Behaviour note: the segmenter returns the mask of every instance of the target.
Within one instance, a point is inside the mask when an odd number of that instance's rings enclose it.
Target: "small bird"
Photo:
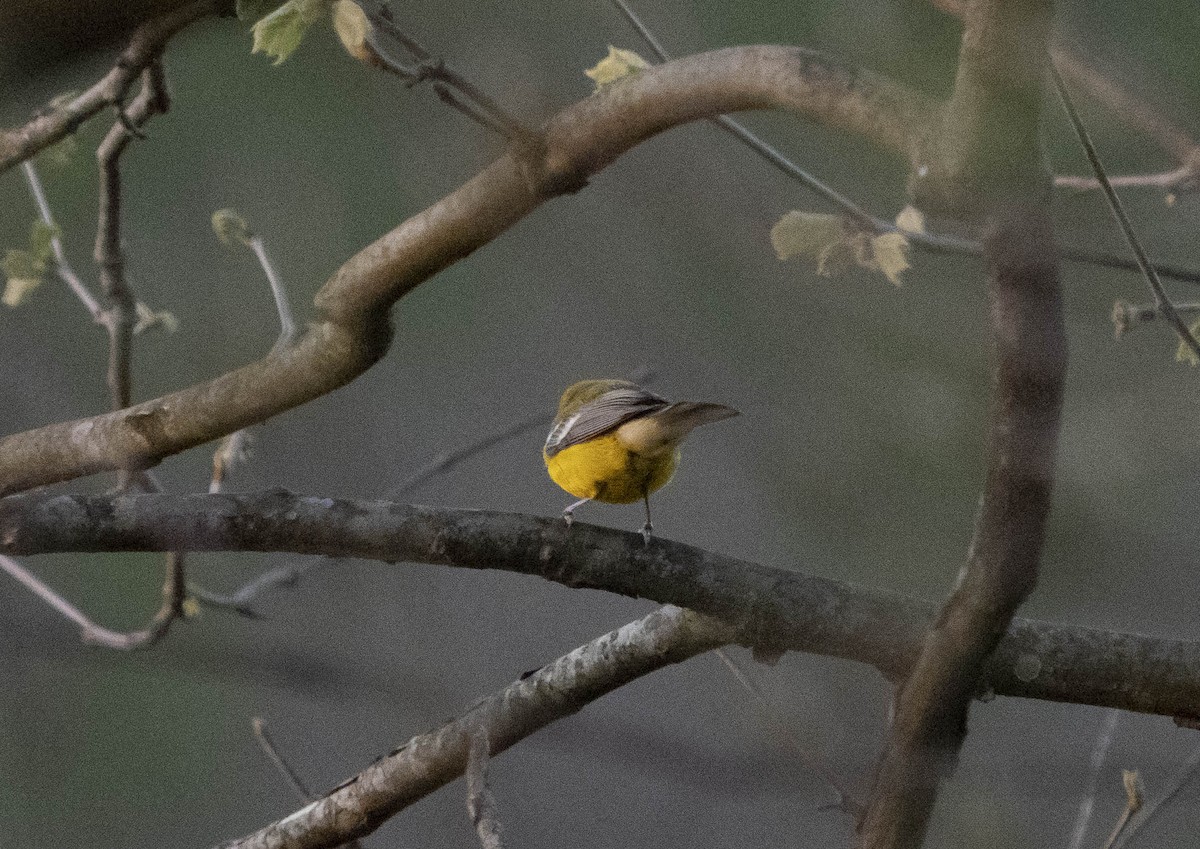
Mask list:
[[[556,417],[544,446],[543,456],[550,478],[577,500],[562,511],[569,526],[576,508],[590,501],[623,504],[644,501],[647,518],[641,532],[648,545],[652,528],[649,495],[670,482],[680,459],[678,446],[695,427],[739,415],[739,411],[720,404],[701,402],[670,402],[626,380],[598,379],[579,381],[563,391]]]

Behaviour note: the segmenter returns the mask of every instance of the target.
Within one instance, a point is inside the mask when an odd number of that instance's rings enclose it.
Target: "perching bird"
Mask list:
[[[647,519],[641,531],[648,545],[652,529],[649,494],[669,483],[679,462],[679,444],[696,427],[740,414],[729,406],[704,402],[670,402],[626,380],[583,380],[567,388],[560,399],[557,415],[542,452],[551,479],[578,500],[562,510],[569,526],[574,510],[590,500],[621,504],[644,501]]]

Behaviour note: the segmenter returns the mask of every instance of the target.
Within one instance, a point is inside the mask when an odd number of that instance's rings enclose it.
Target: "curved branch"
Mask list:
[[[223,844],[221,849],[320,849],[334,847],[374,831],[390,817],[458,777],[466,768],[474,737],[484,731],[491,756],[499,754],[548,724],[578,712],[587,704],[637,678],[721,645],[729,639],[728,629],[720,623],[690,611],[668,606],[575,650],[474,705],[469,711],[434,731],[416,736],[315,802],[250,835]]]
[[[1040,146],[1040,118],[1051,11],[1050,0],[981,0],[968,6],[955,90],[945,109],[950,182],[941,184],[942,196],[954,207],[981,215],[989,227],[984,251],[988,267],[989,335],[992,361],[983,495],[966,566],[926,637],[915,665],[897,693],[895,714],[866,813],[860,824],[861,845],[867,849],[916,849],[922,844],[941,781],[952,772],[967,732],[967,716],[991,656],[1020,606],[1036,585],[1051,502],[1067,355],[1057,250],[1048,207],[1050,185]]]
[[[171,37],[183,28],[201,18],[217,12],[229,5],[228,0],[196,0],[139,26],[109,72],[84,92],[66,103],[46,110],[21,127],[0,132],[0,173],[26,160],[75,131],[81,124],[107,107],[121,104],[129,89],[140,73],[151,64]]]
[[[568,529],[560,518],[541,518],[505,513],[297,496],[285,491],[247,494],[18,497],[0,500],[0,553],[13,555],[92,551],[223,551],[286,552],[500,570],[541,577],[570,587],[595,589],[687,607],[725,621],[735,628],[734,643],[832,656],[872,665],[894,680],[903,677],[911,667],[937,606],[927,601],[745,561],[657,538],[645,547],[641,535],[576,523]],[[1109,707],[1174,717],[1200,716],[1200,643],[1016,618],[983,670],[978,692]]]
[[[225,435],[321,396],[357,377],[384,354],[390,343],[389,307],[417,285],[495,238],[551,197],[579,189],[589,177],[640,142],[672,126],[729,111],[763,108],[791,108],[832,126],[856,132],[912,158],[934,109],[930,101],[882,78],[844,68],[815,53],[797,48],[763,46],[731,48],[694,56],[649,69],[563,110],[546,125],[539,148],[516,146],[452,194],[397,227],[347,261],[318,292],[315,300],[320,319],[292,346],[213,380],[118,412],[43,427],[0,439],[0,495],[107,470],[151,466],[165,457]]]

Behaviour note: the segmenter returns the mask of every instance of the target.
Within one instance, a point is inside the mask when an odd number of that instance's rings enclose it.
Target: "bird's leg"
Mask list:
[[[652,529],[651,513],[649,504],[648,493],[644,494],[644,500],[646,515],[646,521],[641,530],[645,545],[649,545],[651,537]]]
[[[570,527],[573,521],[573,516],[574,510],[592,500],[591,498],[584,498],[569,505],[562,511],[562,515],[568,527]]]

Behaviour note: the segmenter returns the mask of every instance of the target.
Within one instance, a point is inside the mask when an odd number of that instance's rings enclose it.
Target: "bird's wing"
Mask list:
[[[615,429],[624,422],[661,409],[669,405],[668,400],[641,389],[620,388],[612,390],[585,404],[573,414],[555,425],[548,436],[545,445],[546,456],[552,456],[571,446],[598,437]]]

